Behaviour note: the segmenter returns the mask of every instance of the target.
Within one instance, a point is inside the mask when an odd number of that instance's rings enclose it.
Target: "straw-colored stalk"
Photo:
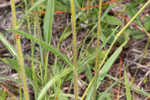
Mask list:
[[[117,40],[120,36],[121,34],[122,36],[122,34],[125,30],[135,19],[150,3],[150,0],[148,0],[143,6],[131,19],[120,31],[116,34],[115,38],[111,44],[110,47],[107,51],[102,61],[99,66],[97,71],[99,72],[101,67],[102,67],[105,61],[106,60],[109,53],[113,46],[116,42]],[[91,80],[88,86],[83,94],[82,98],[81,96],[82,99],[80,100],[83,100],[87,94],[88,92],[88,91],[92,85],[91,84],[93,83],[93,79],[92,82]]]
[[[99,49],[100,45],[100,39],[101,25],[101,19],[102,5],[102,1],[104,0],[99,0],[99,6],[98,19],[97,33],[97,44],[96,51]],[[94,82],[94,93],[93,100],[96,100],[96,94],[97,88],[96,90],[97,84],[97,79],[98,69],[99,65],[98,67],[99,63],[99,56],[100,56],[98,52],[97,52],[96,56],[95,69]]]
[[[78,83],[77,80],[78,82],[77,69],[77,51],[76,38],[76,23],[75,18],[76,14],[75,13],[75,9],[74,0],[70,0],[71,9],[72,15],[72,28],[73,40],[72,44],[73,42],[73,60],[74,74],[74,86],[75,100],[78,100]]]
[[[17,57],[20,67],[20,72],[19,72],[21,79],[23,83],[24,94],[25,100],[29,100],[29,96],[28,92],[29,94],[28,90],[26,78],[24,66],[24,61],[21,47],[20,36],[16,33],[14,33],[15,35],[17,47],[17,51],[18,57]],[[13,0],[11,0],[11,7],[12,13],[13,27],[15,29],[17,29],[17,23],[16,16],[15,1]]]

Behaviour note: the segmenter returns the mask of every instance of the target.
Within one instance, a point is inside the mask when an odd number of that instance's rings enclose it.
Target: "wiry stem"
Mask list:
[[[96,51],[99,49],[100,45],[100,38],[101,24],[101,14],[102,10],[101,12],[102,6],[102,0],[99,0],[99,7],[98,20],[97,34],[97,44]],[[96,90],[97,84],[97,76],[98,72],[99,58],[99,53],[97,53],[96,56],[95,69],[94,82],[94,93],[93,100],[96,100],[96,94],[97,88]]]
[[[73,41],[73,60],[74,74],[74,88],[75,96],[75,100],[78,100],[78,83],[77,80],[78,82],[77,69],[77,51],[76,38],[76,25],[75,18],[76,14],[75,16],[75,11],[74,0],[72,0],[70,1],[72,16],[72,27]]]
[[[110,48],[108,49],[102,61],[99,66],[98,71],[100,70],[100,69],[103,65],[108,56],[109,53],[113,46],[116,42],[117,40],[120,36],[121,34],[122,36],[122,34],[127,27],[132,23],[139,14],[143,11],[145,7],[147,7],[150,2],[150,0],[148,0],[143,6],[132,18],[120,31],[116,34],[115,38],[111,44]],[[81,97],[84,98],[88,91],[92,85],[90,85],[94,82],[92,81],[91,80],[88,86],[88,88],[86,88],[86,89],[83,96]]]
[[[29,94],[28,90],[26,78],[24,66],[24,61],[21,47],[20,36],[19,35],[15,33],[15,35],[17,47],[18,59],[17,57],[20,67],[20,72],[19,73],[23,83],[24,94],[25,100],[29,100],[29,96],[28,92]],[[16,29],[17,29],[17,23],[16,16],[15,1],[13,0],[11,0],[11,8],[12,12],[13,24],[13,28]]]

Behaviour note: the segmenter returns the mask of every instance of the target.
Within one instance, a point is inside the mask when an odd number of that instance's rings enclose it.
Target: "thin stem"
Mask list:
[[[107,58],[108,55],[113,46],[116,42],[117,40],[124,31],[135,19],[144,9],[146,7],[147,7],[150,2],[150,0],[148,1],[144,4],[144,5],[132,18],[123,28],[119,31],[115,37],[115,38],[111,44],[104,57],[102,61],[99,66],[98,71],[99,71],[102,66]],[[82,97],[83,99],[84,97],[89,89],[90,89],[91,85],[93,81],[91,81],[88,86],[88,87],[85,91],[83,96]]]
[[[97,43],[96,52],[100,47],[100,38],[101,24],[101,14],[102,10],[101,12],[102,8],[102,1],[104,0],[99,0],[99,7],[98,20],[97,34]],[[93,100],[96,100],[96,94],[97,88],[96,90],[97,82],[97,78],[99,63],[99,53],[97,53],[96,56],[95,69],[94,82],[94,95]]]
[[[119,30],[119,32],[116,36],[115,38],[118,39],[123,32],[134,20],[145,8],[146,7],[147,7],[150,2],[150,0],[148,0],[142,7],[132,18],[122,29],[120,32]]]
[[[24,94],[25,100],[29,100],[29,96],[28,92],[29,94],[28,90],[26,78],[24,66],[24,61],[21,47],[20,36],[19,35],[15,33],[16,37],[17,50],[18,56],[17,58],[20,66],[20,73],[19,71],[20,75],[20,76],[22,80],[23,84]],[[11,8],[12,12],[13,24],[13,28],[16,29],[17,29],[17,23],[16,16],[15,1],[13,0],[11,0]]]
[[[75,13],[75,9],[74,0],[70,0],[71,9],[72,15],[72,27],[73,41],[73,60],[74,74],[74,88],[75,96],[75,100],[78,100],[78,83],[77,80],[78,82],[77,68],[77,51],[76,38],[76,23],[75,18],[76,14]]]

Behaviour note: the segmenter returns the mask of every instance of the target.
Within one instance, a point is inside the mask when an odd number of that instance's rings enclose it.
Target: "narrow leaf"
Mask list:
[[[106,23],[113,25],[123,25],[123,22],[118,18],[113,16],[109,16],[107,15],[104,19],[103,21]]]
[[[44,33],[44,40],[49,44],[51,40],[52,32],[52,27],[54,12],[54,7],[55,3],[54,5],[55,0],[49,0],[47,1],[46,14],[44,18],[44,27],[43,25]]]
[[[1,32],[0,34],[0,39],[4,45],[5,45],[12,55],[16,57],[17,55],[17,54],[14,48],[13,49],[13,45],[12,47],[11,45],[5,38],[2,34]]]
[[[127,75],[126,70],[124,74],[125,82],[126,94],[126,96],[127,100],[132,100],[131,95],[130,85]]]
[[[36,43],[38,43],[41,47],[45,48],[53,53],[61,58],[70,66],[72,66],[72,64],[70,60],[63,54],[58,50],[56,49],[52,46],[51,46],[45,42],[40,40],[39,39],[35,37],[30,34],[27,34],[27,33],[16,30],[12,30],[10,31],[16,32],[16,33],[21,35],[24,36],[24,37],[29,39],[35,42]]]

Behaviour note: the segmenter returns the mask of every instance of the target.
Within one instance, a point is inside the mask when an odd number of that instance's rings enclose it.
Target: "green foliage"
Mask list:
[[[131,1],[131,3],[129,3],[126,7],[126,11],[128,14],[128,16],[133,17],[136,13],[138,11],[137,6],[143,3],[145,1],[143,0],[138,0],[135,2],[136,1]],[[139,25],[141,25],[140,16],[137,16],[135,20],[135,23]]]
[[[114,63],[121,52],[124,46],[126,45],[127,41],[125,42],[114,52],[110,58],[108,58],[108,59],[101,70],[100,71],[100,76],[98,77],[97,84],[97,88],[98,88],[102,81],[106,76],[109,70],[112,66],[113,62]],[[92,86],[89,90],[88,97],[87,95],[87,100],[91,100],[92,98],[93,90],[94,86],[93,88],[94,85],[92,85]]]
[[[104,19],[103,21],[108,24],[113,25],[123,25],[123,23],[119,18],[112,16],[107,15]]]
[[[130,33],[131,36],[136,39],[140,39],[144,38],[145,34],[145,33],[138,30],[131,30]]]
[[[6,100],[7,96],[6,92],[4,92],[1,88],[0,90],[0,96],[1,100]]]
[[[90,56],[94,54],[95,50],[94,48],[89,47],[87,50],[87,56]],[[107,51],[102,50],[102,51],[98,53],[99,57],[99,62],[101,62],[106,52]],[[90,66],[94,66],[95,64],[95,60],[97,59],[92,59],[94,60],[89,61]]]
[[[131,93],[129,80],[127,75],[126,70],[124,74],[125,84],[126,92],[126,96],[127,100],[132,100]]]
[[[42,90],[41,91],[39,95],[37,100],[43,100],[41,99],[45,96],[43,95],[46,95],[46,93],[53,84],[54,86],[54,83],[60,80],[62,80],[60,79],[67,75],[71,72],[72,72],[73,68],[67,68],[69,69],[64,69],[63,72],[62,72],[59,74],[58,74],[52,78],[52,79],[47,82],[49,83],[46,83],[46,84]]]
[[[7,47],[11,54],[15,57],[17,57],[17,55],[16,51],[13,47],[5,38],[2,34],[1,32],[0,34],[0,41]]]
[[[150,16],[144,16],[144,21],[143,19],[144,27],[147,31],[150,31]]]
[[[37,43],[42,47],[48,50],[49,51],[50,51],[64,60],[68,65],[72,66],[72,64],[70,60],[63,54],[58,50],[52,46],[43,41],[38,39],[38,38],[35,37],[30,34],[16,30],[11,30],[15,32],[16,32],[24,37],[29,39],[35,42],[36,43]]]
[[[112,100],[112,94],[110,93],[105,93],[107,94],[102,94],[104,95],[100,97],[99,100]]]
[[[20,68],[18,63],[16,59],[4,58],[0,58],[0,60],[4,62],[6,64],[10,66],[10,67],[18,72],[20,71]],[[27,66],[25,66],[25,71],[28,78],[31,78],[32,74],[31,72],[31,68]]]
[[[52,34],[52,26],[53,20],[54,16],[53,18],[54,14],[54,10],[55,0],[48,0],[47,2],[46,13],[44,19],[44,23],[43,27],[44,33],[44,41],[45,41],[49,44],[51,40]]]
[[[47,3],[46,8],[46,13],[44,17],[44,22],[43,29],[44,33],[43,34],[44,36],[40,38],[44,38],[42,39],[48,44],[52,43],[51,42],[52,34],[52,28],[54,16],[55,2],[55,0],[49,0],[45,3]],[[49,53],[50,52],[45,49],[44,48],[42,52],[43,54],[42,58],[44,63],[43,66],[44,64],[44,75],[45,73],[44,78],[44,82],[48,81],[47,80],[47,75],[48,77],[47,73],[48,75],[47,71],[49,58],[48,59]]]
[[[61,11],[70,12],[70,5],[69,0],[57,0],[55,1],[57,6],[55,6],[55,10]]]
[[[16,29],[17,30],[11,30],[11,32],[15,32],[25,38],[29,39],[33,44],[33,49],[35,42],[41,48],[35,49],[42,54],[37,54],[35,60],[34,48],[33,50],[33,55],[30,57],[23,56],[33,63],[31,64],[35,70],[31,70],[30,66],[25,65],[25,69],[26,75],[28,79],[34,81],[38,81],[32,84],[34,91],[36,95],[36,100],[42,100],[44,99],[49,100],[59,98],[56,100],[69,100],[70,98],[84,100],[91,100],[93,99],[94,83],[95,80],[96,84],[96,90],[100,86],[102,82],[105,82],[105,77],[109,77],[108,76],[109,71],[126,45],[130,37],[132,37],[136,39],[140,39],[144,37],[145,33],[141,31],[135,29],[127,26],[129,26],[135,19],[135,23],[140,26],[143,24],[144,28],[148,31],[150,31],[150,21],[149,23],[150,17],[145,15],[143,22],[141,22],[139,14],[146,7],[150,1],[139,10],[136,6],[144,4],[145,0],[132,0],[130,4],[126,4],[126,10],[125,10],[131,19],[123,28],[124,22],[116,15],[109,15],[108,13],[112,7],[111,4],[106,6],[101,10],[103,10],[102,17],[98,19],[97,17],[98,13],[98,9],[82,10],[81,12],[78,8],[87,6],[92,5],[97,5],[98,1],[90,0],[86,1],[89,3],[85,3],[85,0],[73,0],[72,4],[72,23],[66,26],[59,39],[57,43],[57,48],[56,48],[50,44],[52,37],[52,27],[54,19],[54,10],[69,12],[70,14],[71,10],[70,1],[68,0],[39,0],[34,3],[33,6],[26,11],[21,23],[18,24],[20,25],[23,23],[24,19],[28,19],[28,17],[34,10],[38,11],[37,7],[38,8],[46,10],[46,13],[44,17],[43,24],[42,28],[40,26],[38,32],[41,28],[42,32],[40,40],[37,33],[37,27],[33,30],[36,30],[34,35],[29,34]],[[14,58],[1,58],[1,61],[8,65],[13,69],[20,73],[20,68],[16,59],[17,55],[15,51],[17,51],[13,47],[4,37],[0,32],[0,39],[3,44],[7,47],[13,57]],[[76,63],[72,63],[72,57],[67,57],[65,54],[61,53],[60,47],[62,42],[69,37],[73,32],[74,50],[76,49],[80,51],[73,54],[75,60],[78,60],[74,62]],[[124,78],[125,82],[121,81],[124,86],[126,90],[126,94],[127,100],[132,100],[131,90],[142,95],[150,97],[150,94],[133,86],[129,81],[125,70]],[[74,96],[75,93],[78,94],[74,87],[74,94],[69,94],[64,92],[62,88],[64,87],[64,82],[69,82],[71,85],[68,86],[71,91],[73,85],[77,85],[81,81],[87,87],[84,92],[81,98],[78,95]],[[113,83],[102,92],[96,92],[98,95],[95,97],[99,100],[112,100],[112,96],[110,91],[118,82],[118,80],[111,76],[112,81],[110,82]],[[83,28],[87,34],[78,48],[76,46],[76,35],[80,35],[80,28],[82,33]],[[98,74],[97,80],[93,76],[93,70],[95,65],[96,57],[96,53],[99,56],[97,68],[94,71]],[[53,53],[56,58],[54,64],[50,64],[48,59],[49,55],[49,52]],[[96,51],[96,49],[91,47],[91,45],[98,37],[100,44]],[[77,75],[81,73],[85,73],[84,74],[87,79],[86,81],[78,79]],[[109,55],[112,49],[115,44],[120,45],[116,50]],[[96,28],[99,27],[100,36],[96,36]],[[6,94],[1,90],[0,92],[5,100]],[[38,79],[33,79],[32,75],[34,72]],[[0,76],[0,81],[6,80],[9,78],[3,79]],[[79,34],[74,34],[76,33],[76,29],[79,30]],[[80,27],[80,24],[85,25],[85,27]],[[71,31],[71,24],[72,24],[73,31]],[[40,18],[37,13],[37,17]],[[88,40],[89,36],[91,38]],[[99,23],[96,21],[100,21]],[[74,14],[77,13],[77,15]],[[118,32],[118,34],[115,33]]]

